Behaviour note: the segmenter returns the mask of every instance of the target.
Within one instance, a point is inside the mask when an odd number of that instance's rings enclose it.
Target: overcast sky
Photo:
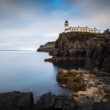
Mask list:
[[[64,22],[66,19],[68,20],[70,25],[73,26],[83,26],[96,27],[101,30],[102,33],[105,29],[110,28],[110,0],[0,0],[0,49],[36,49],[39,45],[43,44],[48,41],[56,40],[58,37],[59,33],[64,31]]]

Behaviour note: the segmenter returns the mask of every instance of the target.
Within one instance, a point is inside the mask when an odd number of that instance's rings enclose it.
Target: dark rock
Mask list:
[[[37,101],[35,110],[81,110],[81,107],[75,102],[73,98],[71,98],[68,96],[61,96],[59,95],[57,96],[50,93],[48,93],[43,95],[42,95],[40,99],[38,100],[40,101]]]
[[[14,92],[11,92],[7,93],[1,93],[0,96],[0,110],[33,110],[34,108],[34,102],[32,93],[28,93]]]
[[[55,109],[58,110],[62,110],[63,108],[63,97],[61,96],[57,96],[56,98]]]
[[[108,29],[104,31],[104,34],[109,35],[110,35],[110,33],[109,29]]]
[[[110,94],[110,85],[106,85],[105,87],[104,85],[104,90],[105,92]]]
[[[109,57],[110,53],[110,47],[109,49],[110,45],[110,40],[109,38],[110,36],[106,37],[108,36],[105,37],[104,35],[100,35],[95,38],[92,38],[88,40],[87,46],[86,57],[85,67],[91,69],[89,70],[94,70],[101,71],[110,72],[110,67],[109,69],[110,65],[110,55]]]
[[[65,58],[57,57],[53,57],[51,58],[46,59],[43,61],[48,62],[53,62],[51,63],[58,62],[70,62],[75,61],[76,62],[80,62],[84,63],[85,59],[86,58],[73,58],[69,57],[71,58]]]
[[[0,95],[0,110],[110,110],[110,102],[104,102],[96,103],[92,103],[92,99],[88,97],[82,97],[84,98],[80,99],[80,102],[75,102],[75,100],[71,97],[67,96],[63,96],[59,95],[58,96],[54,95],[50,92],[46,94],[42,95],[35,105],[35,109],[34,106],[33,96],[32,93],[23,93],[15,91],[16,92],[2,93]]]
[[[47,110],[51,107],[50,106],[52,107],[53,104],[51,104],[55,102],[53,101],[52,103],[51,96],[53,100],[53,96],[50,92],[41,96],[39,101],[37,102],[36,106],[36,110]]]
[[[89,97],[85,96],[81,98],[79,102],[74,102],[76,101],[72,98],[68,96],[57,96],[50,93],[46,93],[48,94],[45,94],[42,96],[41,97],[37,103],[36,104],[37,108],[34,109],[37,110],[110,110],[110,102],[103,102],[97,103],[93,103],[93,100]],[[51,106],[51,101],[52,103],[52,104]],[[52,101],[50,100],[54,100]]]
[[[103,103],[99,102],[101,103],[94,103],[93,105],[93,109],[91,110],[110,110],[110,102],[101,102]]]
[[[93,102],[94,101],[90,98],[86,96],[84,96],[80,99],[79,103],[82,109],[83,110],[92,110]]]

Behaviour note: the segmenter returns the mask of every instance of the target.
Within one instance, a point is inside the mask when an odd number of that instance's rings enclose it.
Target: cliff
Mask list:
[[[90,38],[87,43],[86,56],[85,67],[90,69],[93,70],[98,71],[102,70],[100,71],[110,72],[110,67],[109,69],[110,65],[110,35],[109,35],[101,34],[103,35],[98,35],[94,38]]]
[[[60,34],[58,39],[56,41],[55,46],[56,50],[55,51],[51,51],[50,54],[50,55],[58,57],[67,57],[65,58],[70,57],[75,58],[80,57],[84,57],[86,56],[86,52],[87,40],[92,37],[96,36],[96,34],[86,33],[70,32],[68,33],[62,33]]]
[[[99,70],[107,72],[110,72],[110,40],[110,34],[109,30],[107,30],[102,34],[85,33],[79,32],[75,32],[61,33],[56,41],[55,45],[55,49],[49,52],[49,54],[53,56],[55,58],[68,58],[81,59],[85,59],[85,67],[92,70]]]

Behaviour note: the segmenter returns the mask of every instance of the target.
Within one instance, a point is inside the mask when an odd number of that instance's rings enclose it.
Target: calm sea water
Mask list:
[[[38,99],[40,95],[51,91],[52,92],[56,94],[71,94],[73,91],[59,87],[57,82],[56,79],[56,75],[59,68],[70,69],[74,68],[76,69],[80,67],[83,67],[84,64],[82,63],[74,63],[70,62],[62,63],[55,63],[53,64],[48,62],[44,62],[44,59],[51,57],[47,54],[49,53],[41,53],[33,51],[0,51],[0,92],[4,92],[17,91],[29,92],[33,92],[35,100],[36,99]]]

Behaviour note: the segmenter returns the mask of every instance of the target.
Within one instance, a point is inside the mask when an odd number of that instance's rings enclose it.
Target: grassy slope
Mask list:
[[[42,49],[54,49],[55,48],[55,44],[49,44],[45,45]]]

